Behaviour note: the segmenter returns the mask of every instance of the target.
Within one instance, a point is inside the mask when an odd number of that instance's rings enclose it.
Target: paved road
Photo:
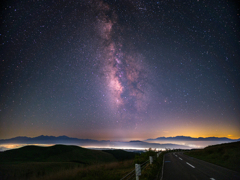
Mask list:
[[[176,152],[174,153],[169,153],[165,155],[164,162],[163,176],[163,180],[240,180],[240,173],[235,172],[218,166],[213,164],[190,157],[181,153],[182,152],[178,153]]]

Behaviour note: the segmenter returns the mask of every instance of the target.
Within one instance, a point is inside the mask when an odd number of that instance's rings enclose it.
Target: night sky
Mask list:
[[[34,137],[41,135],[66,135],[70,137],[85,138],[100,140],[122,140],[155,138],[162,136],[171,136],[182,135],[196,137],[214,136],[219,137],[240,138],[240,38],[239,7],[231,1],[223,0],[204,1],[200,0],[184,1],[110,0],[106,1],[98,0],[59,0],[45,1],[39,0],[31,1],[5,2],[1,7],[1,59],[0,66],[1,70],[0,107],[0,139],[22,136]]]

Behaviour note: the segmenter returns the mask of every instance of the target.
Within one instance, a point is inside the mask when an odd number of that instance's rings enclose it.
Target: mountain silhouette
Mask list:
[[[177,136],[173,137],[160,137],[153,139],[148,139],[145,141],[154,141],[159,140],[164,141],[168,140],[166,141],[227,141],[231,142],[235,141],[239,141],[240,139],[231,139],[224,137],[207,137],[205,138],[201,137],[195,138],[188,136]]]

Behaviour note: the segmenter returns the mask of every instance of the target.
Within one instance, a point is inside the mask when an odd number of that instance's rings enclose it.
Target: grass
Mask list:
[[[137,153],[132,152],[128,152],[123,150],[103,150],[101,151],[106,152],[113,155],[118,161],[128,160],[130,159],[134,159],[136,154]]]
[[[156,158],[156,154],[155,150],[149,149],[147,152],[138,156],[137,155],[135,159],[135,163],[136,163],[140,164],[144,162],[148,159],[149,159],[149,156],[151,156],[155,157],[153,163],[150,165],[149,163],[146,167],[142,172],[140,178],[142,180],[147,180],[151,179],[152,180],[156,179],[160,179],[161,173],[163,162],[163,158],[165,154],[169,152],[170,151],[166,151],[162,152],[161,153],[158,158]]]
[[[47,179],[52,180],[93,180],[91,179],[100,180],[119,180],[135,168],[135,163],[142,163],[149,159],[149,156],[156,156],[156,151],[149,149],[146,153],[138,154],[131,153],[121,150],[102,151],[96,150],[91,150],[74,146],[56,145],[51,147],[45,147],[29,146],[14,150],[6,151],[0,154],[0,179],[9,180],[17,179],[20,180],[43,180]],[[152,165],[147,165],[140,177],[141,180],[155,179],[156,177],[160,175],[163,159],[163,155],[167,152],[162,152],[158,158],[154,160]]]
[[[185,154],[202,160],[230,169],[231,169],[235,171],[240,172],[240,141],[238,142],[228,143],[224,144],[209,146],[203,149],[197,150],[192,150],[188,152],[185,152]]]
[[[62,171],[53,172],[53,173],[44,176],[31,178],[31,180],[43,180],[47,179],[54,180],[60,180],[58,179],[65,180],[79,180],[77,179],[86,180],[90,180],[94,179],[99,180],[112,180],[119,179],[124,176],[126,172],[131,171],[134,166],[134,164],[133,160],[126,160],[128,161],[121,162],[117,162],[102,164],[92,165],[84,167],[75,168]]]
[[[97,150],[91,150],[83,148],[76,146],[56,145],[50,147],[28,146],[17,149],[6,151],[0,153],[0,179],[10,180],[15,179],[37,180],[50,179],[68,179],[72,180],[77,179],[81,179],[85,180],[92,179],[103,179],[107,180],[114,179],[120,179],[127,173],[134,169],[134,158],[135,154],[120,150],[112,150],[110,153]]]
[[[1,163],[0,166],[0,179],[30,179],[33,177],[37,177],[44,176],[53,172],[61,171],[66,170],[72,169],[77,167],[84,166],[82,165],[77,163],[65,162],[25,162],[21,163],[17,162],[8,162],[4,163]]]
[[[117,162],[103,163],[88,165],[84,165],[76,163],[58,162],[38,162],[16,163],[10,163],[12,164],[7,163],[1,168],[1,172],[4,172],[4,176],[0,176],[0,179],[6,179],[12,180],[10,179],[42,180],[48,179],[53,180],[59,180],[57,179],[66,180],[71,180],[80,179],[84,180],[97,179],[102,180],[119,179],[124,176],[128,172],[134,169],[134,160],[124,160],[126,161]]]

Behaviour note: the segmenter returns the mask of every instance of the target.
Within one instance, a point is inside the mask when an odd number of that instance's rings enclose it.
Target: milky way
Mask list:
[[[101,39],[101,47],[98,53],[97,58],[99,62],[100,66],[100,71],[102,71],[104,75],[103,78],[106,82],[106,85],[110,94],[110,100],[111,106],[115,107],[116,112],[120,114],[121,116],[127,114],[129,117],[129,114],[141,114],[146,108],[148,101],[148,96],[147,85],[148,87],[147,77],[148,75],[146,66],[144,66],[144,57],[140,53],[133,50],[128,51],[127,49],[134,49],[127,44],[123,45],[121,40],[124,38],[120,35],[122,30],[123,32],[125,27],[121,27],[118,23],[118,18],[114,11],[110,9],[109,5],[100,1],[95,4],[98,12],[96,22],[96,30],[99,35]]]

